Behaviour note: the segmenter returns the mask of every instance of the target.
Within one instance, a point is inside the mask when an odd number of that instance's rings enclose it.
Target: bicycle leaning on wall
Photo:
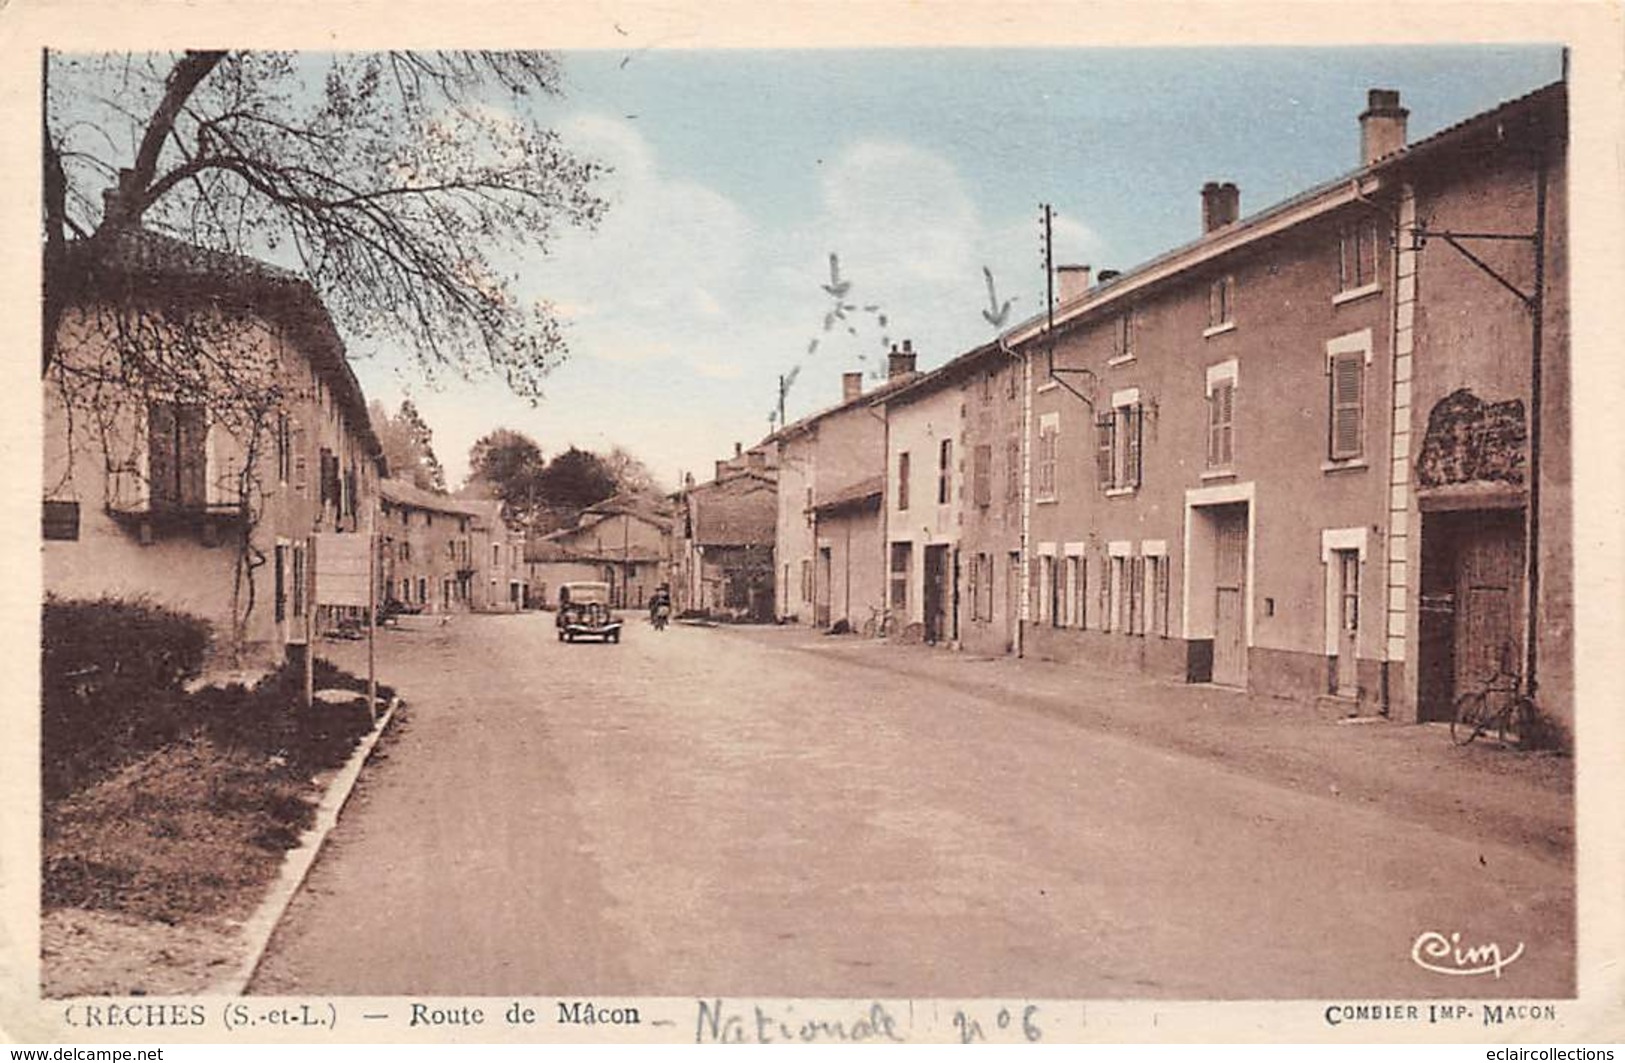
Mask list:
[[[1467,745],[1482,735],[1494,732],[1499,742],[1505,745],[1510,735],[1515,744],[1526,741],[1537,718],[1537,709],[1525,690],[1522,675],[1509,666],[1512,655],[1510,646],[1503,646],[1498,667],[1478,688],[1464,692],[1455,699],[1451,727],[1452,740],[1458,745]]]

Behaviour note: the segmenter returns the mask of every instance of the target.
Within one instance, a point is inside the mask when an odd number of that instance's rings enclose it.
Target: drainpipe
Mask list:
[[[1543,334],[1546,244],[1547,154],[1544,145],[1538,155],[1537,166],[1534,286],[1531,310],[1531,382],[1529,495],[1527,521],[1526,586],[1527,590],[1526,627],[1525,694],[1534,700],[1538,687],[1537,679],[1540,589],[1540,516],[1542,470]]]

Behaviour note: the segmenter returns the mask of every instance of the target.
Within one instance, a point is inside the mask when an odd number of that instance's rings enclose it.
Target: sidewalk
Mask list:
[[[1397,817],[1465,838],[1492,837],[1556,862],[1572,864],[1574,857],[1573,760],[1556,755],[1519,753],[1482,740],[1464,748],[1453,745],[1446,726],[1395,723],[1382,718],[1334,719],[1306,703],[1040,660],[979,656],[935,647],[897,645],[851,636],[831,636],[797,626],[723,626],[723,635],[829,657],[860,668],[877,669],[1007,702],[1014,711],[1033,711],[1207,761],[1298,791],[1373,805]]]

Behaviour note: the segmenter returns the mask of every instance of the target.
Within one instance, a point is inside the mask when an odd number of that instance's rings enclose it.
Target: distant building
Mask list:
[[[252,259],[207,250],[134,227],[99,237],[91,283],[69,304],[57,334],[57,359],[45,372],[43,564],[45,591],[69,597],[143,596],[212,621],[218,650],[245,664],[275,662],[287,645],[304,641],[308,536],[315,532],[363,533],[385,468],[381,451],[334,325],[312,287],[294,275]],[[69,254],[89,255],[83,244]]]
[[[611,604],[618,608],[643,609],[658,586],[672,582],[671,571],[673,512],[665,500],[624,492],[582,510],[574,524],[529,543],[525,549],[526,580],[537,603],[555,604],[559,584],[577,580],[601,581],[610,584]]]
[[[680,524],[676,555],[675,607],[681,612],[694,612],[740,620],[771,621],[774,617],[774,548],[777,526],[777,471],[764,449],[738,453],[732,461],[718,461],[717,478],[704,484],[688,483],[679,494]]]
[[[484,602],[479,570],[490,563],[476,547],[476,526],[483,518],[478,502],[424,490],[402,480],[386,480],[381,486],[379,531],[385,601],[395,601],[413,610],[434,614],[471,611]]]
[[[913,345],[907,342],[889,357],[887,380],[866,395],[861,372],[844,373],[841,402],[783,427],[763,442],[762,448],[775,447],[778,469],[778,507],[775,549],[778,568],[776,612],[779,618],[827,627],[843,624],[856,630],[882,611],[886,600],[882,503],[886,438],[885,410],[873,406],[876,399],[896,390],[915,377]]]

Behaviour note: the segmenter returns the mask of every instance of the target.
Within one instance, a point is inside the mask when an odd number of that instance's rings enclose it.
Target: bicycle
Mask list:
[[[883,638],[889,636],[891,625],[891,615],[890,610],[882,606],[870,606],[870,615],[863,625],[862,630],[863,637],[868,639]]]
[[[1503,664],[1478,689],[1465,692],[1455,699],[1451,724],[1451,740],[1457,745],[1465,746],[1480,736],[1494,731],[1499,742],[1504,745],[1510,733],[1515,741],[1521,739],[1536,715],[1532,700],[1523,691],[1522,676]]]

